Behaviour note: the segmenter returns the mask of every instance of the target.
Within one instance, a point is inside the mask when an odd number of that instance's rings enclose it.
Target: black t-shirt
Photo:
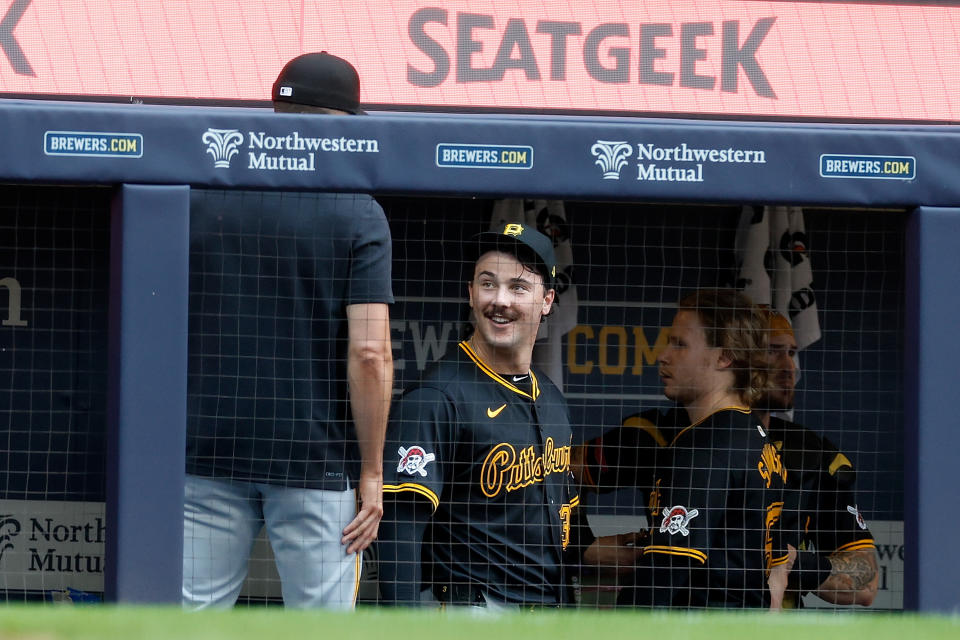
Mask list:
[[[490,369],[464,341],[456,350],[426,371],[422,380],[403,394],[393,408],[385,450],[384,489],[387,493],[412,492],[430,501],[434,508],[423,556],[432,560],[431,577],[440,585],[470,585],[508,603],[553,604],[563,601],[562,551],[569,541],[571,513],[579,499],[571,494],[570,459],[572,434],[565,399],[547,377],[534,371],[524,390]]]
[[[346,373],[347,305],[392,302],[390,230],[381,207],[368,195],[276,192],[191,190],[187,471],[193,474],[306,488],[344,490],[356,472],[357,448],[348,403]]]

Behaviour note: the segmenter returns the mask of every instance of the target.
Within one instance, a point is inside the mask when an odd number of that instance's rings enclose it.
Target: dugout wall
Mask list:
[[[584,306],[579,322],[589,327],[664,325],[643,295],[684,287],[723,283],[728,274],[729,223],[744,204],[791,204],[808,208],[810,232],[825,240],[825,254],[848,262],[823,271],[844,281],[822,282],[824,342],[804,366],[805,403],[813,417],[838,408],[858,417],[853,430],[838,432],[842,446],[864,452],[872,513],[905,522],[904,605],[911,609],[950,610],[958,605],[951,578],[960,560],[933,536],[958,524],[949,493],[950,452],[958,437],[952,427],[948,366],[960,353],[952,332],[959,305],[948,276],[959,266],[951,241],[960,229],[960,190],[954,177],[959,135],[952,127],[784,124],[577,117],[374,114],[365,118],[315,118],[248,109],[128,106],[11,101],[0,106],[0,130],[9,151],[0,161],[13,223],[5,223],[0,270],[7,305],[0,338],[7,389],[0,406],[7,428],[5,503],[37,498],[107,504],[100,526],[5,516],[3,564],[22,553],[28,568],[78,554],[50,552],[76,538],[98,538],[107,545],[102,567],[108,597],[119,601],[178,602],[186,355],[187,196],[189,187],[355,190],[381,195],[403,257],[428,256],[401,264],[395,317],[401,354],[414,363],[440,354],[418,351],[410,322],[441,318],[434,335],[457,316],[459,275],[442,273],[442,309],[423,295],[439,263],[458,261],[457,241],[488,223],[489,203],[500,196],[566,200],[586,301],[605,302],[601,309]],[[629,404],[656,387],[647,374],[611,382],[599,368],[571,373],[567,350],[567,388],[581,433],[615,424]],[[95,244],[96,265],[60,263],[56,246],[75,247],[78,235]],[[86,290],[86,311],[65,322],[60,296]],[[599,341],[572,350],[576,366],[600,362]],[[71,281],[52,285],[22,276],[27,266],[50,277],[71,273]],[[834,364],[851,348],[862,361],[855,366]],[[84,347],[78,322],[94,326]],[[46,383],[66,367],[72,379]],[[108,225],[112,250],[103,261]],[[51,360],[72,353],[64,368]],[[400,382],[420,368],[405,366]],[[76,221],[86,215],[92,222],[81,230]]]

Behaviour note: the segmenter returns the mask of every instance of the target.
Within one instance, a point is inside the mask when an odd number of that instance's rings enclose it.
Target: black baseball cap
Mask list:
[[[506,252],[517,257],[522,263],[535,265],[543,277],[545,289],[553,289],[556,281],[556,258],[552,240],[532,226],[518,223],[507,223],[494,230],[481,233],[475,236],[479,244],[479,252],[478,257],[491,250]]]
[[[359,104],[359,76],[352,64],[343,59],[323,51],[318,53],[306,53],[290,60],[280,72],[272,88],[272,100],[297,104],[341,110],[353,114],[362,114]]]

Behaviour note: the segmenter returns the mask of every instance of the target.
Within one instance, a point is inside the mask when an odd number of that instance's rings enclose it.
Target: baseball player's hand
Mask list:
[[[642,556],[644,547],[647,543],[649,537],[645,531],[598,537],[584,552],[584,563],[603,569],[612,569],[621,573],[634,571],[638,559]]]
[[[382,475],[367,475],[361,474],[358,490],[360,501],[360,508],[355,518],[343,531],[342,544],[347,546],[346,553],[351,554],[364,550],[377,538],[380,520],[383,514]]]
[[[781,610],[788,580],[789,574],[796,560],[798,550],[788,543],[788,562],[771,569],[768,579],[768,586],[770,591],[771,601],[770,610]]]

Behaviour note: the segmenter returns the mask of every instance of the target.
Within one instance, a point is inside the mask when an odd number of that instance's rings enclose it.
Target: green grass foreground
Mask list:
[[[758,638],[817,640],[863,638],[877,640],[960,638],[960,617],[922,616],[907,614],[823,614],[792,612],[778,614],[711,612],[707,613],[625,612],[587,610],[514,614],[497,618],[479,618],[464,612],[402,611],[366,608],[350,613],[245,608],[224,612],[187,613],[178,608],[95,605],[12,605],[0,607],[0,640],[118,639],[293,640],[304,638],[349,638],[383,640],[483,640],[576,638],[580,640],[610,640],[622,638],[646,638],[732,640]]]

